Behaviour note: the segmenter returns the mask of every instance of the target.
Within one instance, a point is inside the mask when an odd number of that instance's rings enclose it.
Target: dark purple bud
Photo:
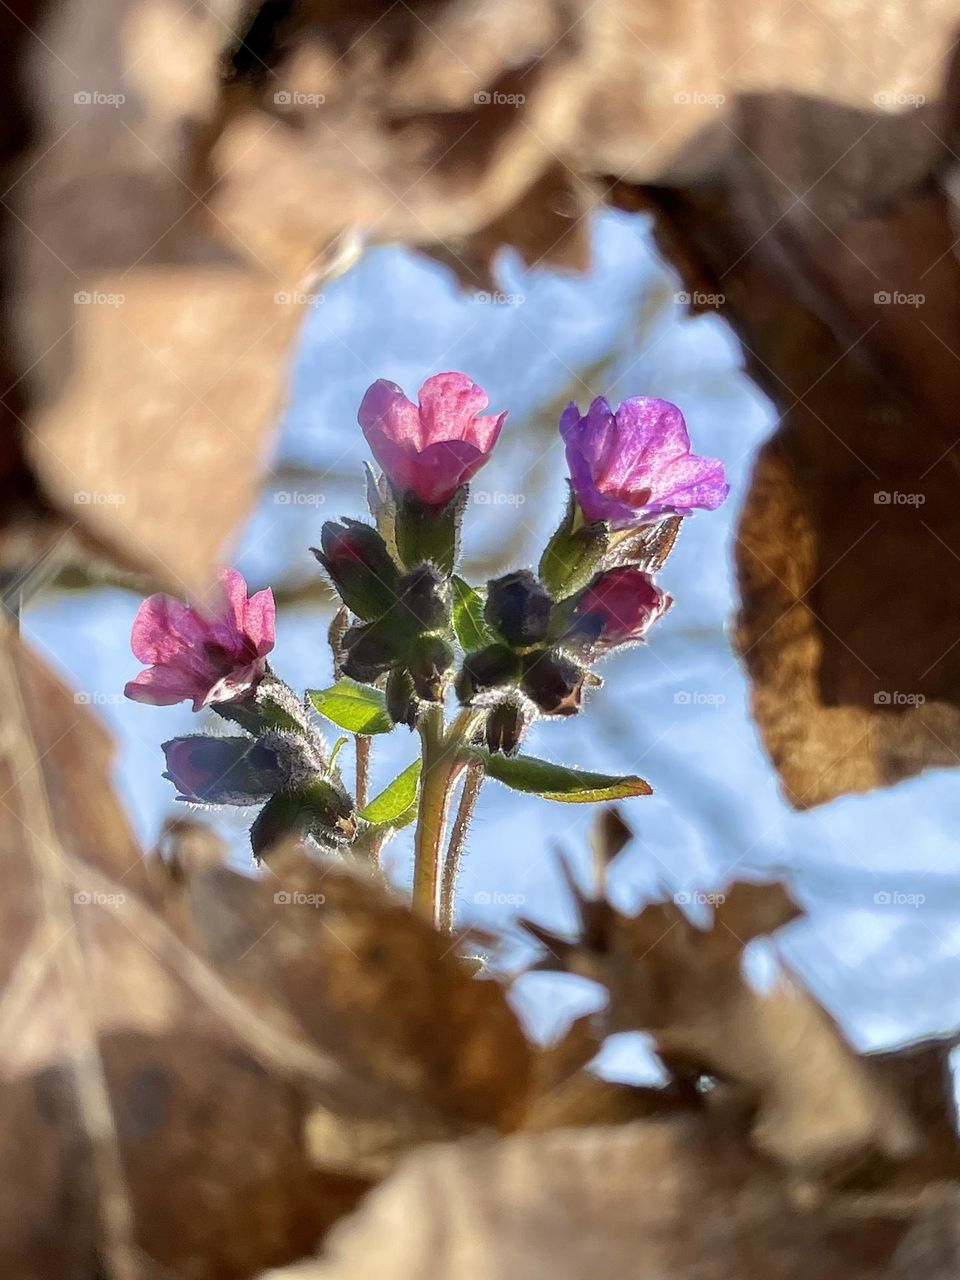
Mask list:
[[[408,637],[396,624],[392,613],[384,618],[368,624],[348,628],[342,639],[342,654],[341,673],[363,683],[372,683],[402,656],[408,643]]]
[[[425,701],[438,702],[443,701],[445,677],[453,663],[455,657],[453,648],[443,636],[432,633],[423,635],[416,641],[409,654],[409,668],[418,697]]]
[[[466,655],[456,681],[457,698],[464,704],[471,702],[477,694],[489,689],[511,684],[518,680],[521,672],[521,660],[507,645],[495,644]]]
[[[321,549],[312,548],[314,554],[326,570],[343,602],[360,618],[367,621],[380,617],[389,610],[395,601],[399,579],[399,572],[380,533],[374,528],[361,522],[345,518],[341,523],[330,521],[324,524],[321,536]]]
[[[258,860],[268,854],[271,848],[284,839],[311,836],[324,846],[339,845],[354,839],[357,825],[352,803],[346,793],[331,781],[317,777],[296,791],[284,791],[273,796],[263,808],[251,828],[250,836],[253,853]]]
[[[528,703],[517,697],[510,697],[496,704],[488,715],[485,728],[485,740],[487,748],[492,752],[501,752],[508,755],[514,754],[518,748],[523,735],[532,718]]]
[[[489,581],[485,611],[486,620],[511,646],[520,648],[541,642],[547,634],[553,602],[548,592],[533,573],[528,570],[521,570]]]
[[[398,589],[398,603],[394,612],[395,624],[398,628],[408,631],[434,630],[447,624],[449,613],[445,590],[444,579],[432,565],[423,564],[402,577]]]
[[[577,714],[581,708],[583,686],[589,674],[585,669],[562,653],[554,650],[542,650],[526,657],[521,685],[522,689],[545,715],[568,716]]]
[[[171,740],[163,744],[167,768],[163,776],[173,782],[181,798],[195,803],[241,805],[259,804],[274,792],[283,780],[274,755],[265,751],[253,737],[216,737],[205,735],[190,735]]]
[[[418,699],[413,679],[408,669],[401,664],[391,670],[388,676],[385,689],[386,709],[392,721],[396,724],[404,724],[412,729],[416,727],[418,708]]]

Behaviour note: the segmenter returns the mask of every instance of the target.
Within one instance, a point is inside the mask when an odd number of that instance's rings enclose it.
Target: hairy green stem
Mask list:
[[[354,736],[356,762],[355,801],[357,810],[364,808],[368,799],[368,791],[371,748],[371,736],[358,734]]]
[[[435,924],[437,907],[437,879],[439,851],[445,828],[449,788],[449,772],[443,768],[444,722],[442,705],[427,706],[418,726],[421,738],[422,764],[416,833],[413,892],[413,907]]]
[[[426,916],[434,926],[438,925],[438,890],[441,861],[441,850],[445,835],[451,790],[464,763],[458,754],[481,714],[469,708],[462,710],[446,731],[442,704],[430,704],[422,715],[419,725],[422,747],[422,766],[415,846],[413,897],[414,909]]]
[[[467,765],[462,792],[451,832],[451,836],[444,858],[441,876],[439,920],[441,929],[453,933],[455,914],[456,890],[468,831],[485,776],[483,766],[477,762]]]

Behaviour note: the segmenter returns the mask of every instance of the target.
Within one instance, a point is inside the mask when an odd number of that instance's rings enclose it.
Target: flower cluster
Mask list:
[[[126,686],[129,698],[163,705],[190,698],[196,711],[207,707],[241,728],[243,736],[194,735],[165,744],[167,774],[184,800],[206,804],[264,804],[252,833],[258,854],[275,836],[293,828],[331,846],[407,820],[416,798],[404,795],[405,813],[393,812],[383,797],[359,809],[348,793],[308,707],[362,738],[401,724],[422,731],[421,810],[437,774],[436,743],[441,739],[455,770],[470,762],[509,782],[513,774],[496,760],[515,757],[527,728],[537,717],[568,717],[581,711],[584,689],[601,683],[594,665],[613,650],[641,641],[673,602],[654,579],[672,546],[681,520],[697,508],[714,510],[728,494],[721,462],[693,454],[681,410],[666,401],[636,396],[614,410],[600,397],[583,413],[572,403],[559,418],[571,478],[568,506],[535,571],[522,567],[474,587],[458,576],[462,519],[471,478],[485,464],[500,436],[506,413],[488,414],[486,393],[461,372],[429,377],[414,404],[397,385],[381,380],[370,386],[360,405],[358,421],[381,472],[369,474],[370,523],[346,517],[323,525],[315,553],[342,605],[331,639],[337,683],[299,698],[267,665],[274,643],[274,605],[270,590],[249,595],[236,570],[221,570],[217,600],[205,610],[158,594],[143,602],[133,627],[132,650],[148,667]],[[442,711],[451,689],[463,710],[447,733]],[[547,781],[538,789],[556,798]]]

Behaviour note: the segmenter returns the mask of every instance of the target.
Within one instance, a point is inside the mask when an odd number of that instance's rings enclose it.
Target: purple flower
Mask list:
[[[218,570],[220,598],[210,611],[187,605],[162,592],[151,596],[142,602],[132,627],[131,646],[136,657],[149,666],[124,688],[127,698],[155,705],[171,705],[191,698],[195,712],[212,703],[237,701],[251,695],[266,672],[265,657],[275,644],[275,609],[272,591],[266,588],[248,599],[247,586],[241,574],[232,568]]]
[[[478,416],[488,403],[487,394],[463,373],[449,372],[432,376],[421,386],[418,406],[408,400],[399,386],[381,378],[366,391],[357,417],[373,454],[397,492],[411,491],[428,506],[443,506],[484,464],[496,442],[506,414]]]
[[[692,454],[684,417],[675,404],[655,398],[635,397],[622,402],[614,414],[604,397],[597,397],[583,417],[573,402],[562,412],[559,427],[565,445],[574,491],[586,518],[621,528],[646,522],[666,514],[688,515],[693,508],[716,509],[729,493],[720,461]]]
[[[625,643],[641,639],[649,628],[672,604],[672,599],[657,586],[649,574],[635,566],[622,566],[600,574],[580,594],[575,603],[571,636],[581,638],[597,649],[606,649]]]

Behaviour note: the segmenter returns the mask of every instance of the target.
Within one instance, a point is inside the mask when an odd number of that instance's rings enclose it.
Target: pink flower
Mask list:
[[[150,666],[124,687],[127,698],[155,705],[171,705],[191,698],[195,712],[212,703],[237,701],[251,695],[266,672],[265,657],[275,644],[275,609],[272,591],[266,588],[248,599],[246,584],[241,574],[233,569],[219,569],[220,600],[209,612],[185,604],[162,592],[143,600],[132,627],[131,646],[136,658]]]
[[[588,521],[604,521],[617,528],[640,524],[667,514],[688,515],[693,508],[716,509],[729,493],[721,461],[692,454],[684,417],[675,404],[655,398],[635,397],[622,402],[614,414],[604,397],[597,397],[583,417],[573,402],[561,414],[559,429],[564,441],[574,492]]]
[[[357,417],[373,454],[397,492],[411,491],[428,506],[443,506],[484,464],[496,442],[506,414],[478,416],[488,403],[487,394],[463,373],[449,372],[432,376],[421,386],[418,406],[408,400],[399,386],[381,378],[366,391]]]
[[[609,648],[642,638],[648,629],[672,604],[672,599],[657,586],[649,574],[635,566],[622,566],[600,574],[580,594],[575,604],[571,634],[596,648]]]

